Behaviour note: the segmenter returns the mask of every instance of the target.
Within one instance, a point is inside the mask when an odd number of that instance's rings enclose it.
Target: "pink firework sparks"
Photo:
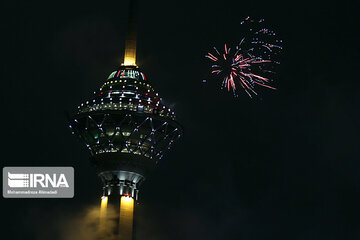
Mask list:
[[[234,52],[224,44],[224,52],[220,53],[214,46],[215,53],[208,52],[205,56],[212,61],[211,72],[214,75],[222,79],[222,86],[236,95],[237,90],[238,88],[242,89],[251,97],[254,95],[258,95],[255,90],[256,86],[259,86],[275,90],[277,89],[271,85],[275,71],[274,72],[274,66],[280,63],[272,59],[275,58],[282,48],[279,44],[283,41],[276,39],[274,31],[261,27],[259,27],[257,31],[254,25],[263,24],[264,20],[254,21],[248,17],[240,24],[249,23],[253,25],[248,28],[250,33],[249,36],[245,36],[235,48]]]

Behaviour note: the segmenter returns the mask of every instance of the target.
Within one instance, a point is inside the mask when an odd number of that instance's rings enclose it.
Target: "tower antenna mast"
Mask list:
[[[128,21],[126,37],[125,50],[124,61],[123,65],[126,66],[136,66],[136,51],[137,31],[137,0],[130,0],[129,6],[129,10]]]

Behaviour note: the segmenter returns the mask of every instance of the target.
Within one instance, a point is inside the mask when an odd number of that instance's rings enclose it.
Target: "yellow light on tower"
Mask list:
[[[132,240],[133,224],[134,201],[135,200],[131,197],[126,196],[122,196],[120,202],[120,207],[119,228],[119,234],[122,240]]]
[[[131,44],[129,44],[128,42],[126,43],[132,46],[128,46],[127,44],[125,51],[124,63],[122,64],[125,66],[136,66],[136,42]]]
[[[100,217],[100,228],[105,227],[103,226],[106,221],[106,217],[108,201],[108,197],[107,196],[103,196],[101,199]]]

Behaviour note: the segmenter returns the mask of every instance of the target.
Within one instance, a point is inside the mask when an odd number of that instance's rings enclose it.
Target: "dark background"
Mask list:
[[[175,111],[186,132],[159,164],[152,176],[144,183],[140,191],[138,239],[278,239],[307,240],[360,239],[359,108],[359,19],[354,1],[245,1],[185,0],[181,1],[139,1],[138,63],[153,86]],[[9,1],[1,3],[1,134],[1,166],[74,166],[76,176],[75,197],[71,199],[1,199],[1,239],[62,239],[60,221],[69,221],[87,206],[99,204],[100,183],[88,161],[87,152],[67,127],[64,111],[74,111],[77,105],[90,96],[119,64],[123,55],[128,6],[128,1]],[[238,30],[240,21],[248,15],[262,18],[285,40],[280,73],[275,85],[279,90],[258,89],[263,99],[250,99],[243,93],[237,98],[219,88],[220,83],[209,77],[209,61],[203,57],[212,47],[238,41],[242,35]]]

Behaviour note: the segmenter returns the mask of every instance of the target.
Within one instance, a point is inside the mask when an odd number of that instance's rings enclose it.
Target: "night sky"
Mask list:
[[[139,240],[200,240],[236,239],[249,240],[307,240],[360,239],[360,219],[359,86],[359,22],[354,1],[246,1],[184,0],[180,1],[139,1],[138,63],[152,85],[169,106],[174,107],[178,121],[184,126],[184,135],[162,159],[153,173],[141,187],[138,214],[137,236]],[[61,226],[79,217],[86,206],[99,205],[101,184],[88,160],[88,154],[82,144],[67,127],[65,111],[74,113],[76,106],[89,97],[122,61],[126,28],[128,1],[104,1],[9,1],[1,3],[1,113],[2,124],[1,158],[2,166],[73,166],[75,170],[75,197],[71,199],[1,199],[1,239],[67,240]],[[209,61],[203,56],[213,47],[241,40],[240,21],[248,15],[262,18],[284,39],[284,47],[278,79],[274,84],[279,90],[258,89],[262,99],[250,99],[244,92],[237,98],[220,88],[220,82],[209,76]]]

